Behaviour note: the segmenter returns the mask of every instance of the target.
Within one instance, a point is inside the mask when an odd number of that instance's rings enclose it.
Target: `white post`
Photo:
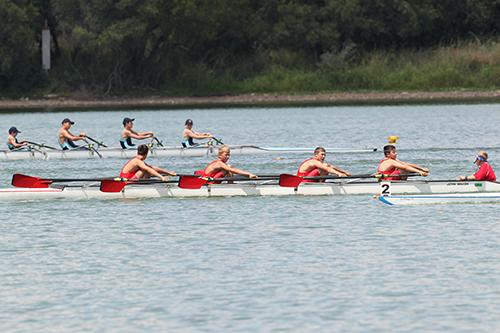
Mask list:
[[[50,52],[50,29],[47,25],[47,20],[45,20],[45,26],[42,31],[42,63],[43,67],[46,71],[46,72],[50,69],[51,65]]]

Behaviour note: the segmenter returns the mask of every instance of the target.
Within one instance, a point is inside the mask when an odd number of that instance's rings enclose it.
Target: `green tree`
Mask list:
[[[35,37],[35,32],[30,25],[30,17],[35,12],[34,7],[27,3],[19,2],[8,0],[0,0],[0,87],[1,91],[10,91],[19,93],[25,91],[30,88],[41,79],[41,57],[39,57],[37,41]]]

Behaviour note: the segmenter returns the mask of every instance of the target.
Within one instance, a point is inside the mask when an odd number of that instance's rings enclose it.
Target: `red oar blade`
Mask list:
[[[16,187],[35,188],[48,188],[51,183],[49,180],[42,180],[42,178],[38,177],[33,177],[25,175],[19,174],[14,174],[12,179],[12,183],[11,184]]]
[[[205,184],[206,184],[207,180],[202,178],[192,176],[184,175],[180,177],[179,182],[179,187],[185,189],[199,189]]]
[[[121,192],[123,189],[128,183],[128,182],[121,181],[117,181],[110,179],[106,179],[101,181],[100,190],[101,192],[114,193]]]
[[[283,187],[298,187],[303,180],[303,178],[301,177],[296,176],[288,174],[281,174],[280,176],[279,185]]]

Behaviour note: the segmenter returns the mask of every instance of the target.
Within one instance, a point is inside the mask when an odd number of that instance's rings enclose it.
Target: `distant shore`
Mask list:
[[[466,91],[432,92],[374,93],[340,93],[322,94],[288,95],[255,94],[243,95],[223,94],[206,96],[188,97],[162,97],[158,96],[140,97],[117,97],[113,98],[95,97],[86,97],[64,98],[53,95],[43,99],[21,99],[17,100],[5,99],[0,100],[0,109],[39,108],[62,108],[115,107],[125,106],[129,107],[166,106],[179,106],[221,104],[248,104],[271,103],[301,103],[355,101],[378,101],[417,100],[450,99],[500,98],[500,90],[493,91]]]

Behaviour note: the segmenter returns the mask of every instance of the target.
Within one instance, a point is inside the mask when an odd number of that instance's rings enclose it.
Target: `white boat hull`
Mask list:
[[[137,149],[105,148],[99,148],[96,153],[94,150],[72,150],[46,149],[45,148],[27,151],[22,151],[0,150],[0,160],[33,160],[56,159],[78,159],[101,158],[124,158],[129,159],[137,156]],[[217,156],[219,146],[211,146],[209,147],[193,147],[189,148],[177,147],[160,147],[151,149],[148,157],[171,157],[175,156],[186,157],[209,156]],[[231,150],[232,155],[270,154],[283,153],[312,153],[315,148],[296,148],[264,147],[237,145],[227,145]],[[328,153],[348,153],[373,152],[377,150],[376,148],[325,148]]]
[[[442,194],[420,195],[389,196],[380,196],[378,200],[390,205],[415,205],[438,204],[467,203],[500,202],[500,192],[495,192],[493,193],[458,194]]]
[[[182,197],[244,196],[314,195],[378,194],[386,190],[386,185],[389,183],[391,194],[447,193],[500,192],[500,183],[483,181],[413,181],[389,182],[365,181],[351,182],[302,183],[298,188],[282,187],[275,181],[238,183],[234,184],[216,184],[203,186],[198,190],[182,189],[173,184],[127,185],[120,193],[105,193],[100,191],[98,185],[82,186],[62,186],[53,185],[47,189],[32,189],[20,188],[0,189],[0,200],[23,200],[56,199],[68,198],[73,199],[106,199],[139,198]]]

